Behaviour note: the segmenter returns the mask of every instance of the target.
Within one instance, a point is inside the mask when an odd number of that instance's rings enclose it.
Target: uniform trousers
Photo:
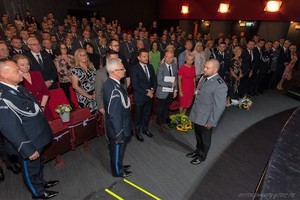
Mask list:
[[[32,194],[33,197],[37,197],[41,195],[44,191],[45,193],[45,189],[44,187],[47,182],[43,179],[43,173],[42,156],[40,152],[40,156],[35,160],[24,159],[21,155],[19,155],[19,159],[21,163],[22,168],[23,180],[25,184],[28,189]]]
[[[150,118],[152,103],[152,98],[148,98],[146,101],[142,102],[135,102],[135,109],[136,113],[135,120],[135,130],[136,135],[140,135],[142,129],[143,133],[144,132],[148,131],[149,122]]]
[[[125,141],[122,143],[116,143],[116,140],[109,138],[109,145],[108,143],[110,153],[110,157],[111,171],[113,176],[118,176],[124,173],[123,165],[123,161],[126,145],[126,141]]]
[[[211,140],[212,132],[213,128],[208,129],[204,126],[198,125],[199,124],[194,124],[195,130],[196,142],[197,140],[196,148],[196,152],[198,155],[200,160],[203,161],[206,159],[207,155],[211,145]]]

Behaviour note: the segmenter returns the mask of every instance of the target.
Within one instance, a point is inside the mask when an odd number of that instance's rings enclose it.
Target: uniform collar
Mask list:
[[[0,81],[0,83],[1,83],[15,90],[17,90],[18,85],[15,86],[10,84],[5,83]]]
[[[207,77],[207,80],[209,80],[214,77],[218,75],[218,73],[215,74],[209,77]]]

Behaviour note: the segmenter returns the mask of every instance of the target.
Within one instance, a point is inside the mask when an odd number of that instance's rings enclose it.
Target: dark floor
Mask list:
[[[253,98],[253,107],[248,111],[233,107],[227,108],[219,123],[218,127],[213,131],[212,144],[207,160],[196,167],[189,163],[190,159],[186,158],[185,154],[194,148],[195,142],[193,131],[186,133],[178,132],[174,130],[159,132],[152,121],[150,125],[150,130],[155,136],[151,139],[145,137],[145,143],[140,143],[134,138],[129,142],[125,157],[125,164],[132,164],[133,175],[127,179],[162,199],[173,200],[199,199],[208,200],[229,200],[238,199],[238,195],[242,193],[254,192],[258,181],[267,162],[277,137],[286,121],[295,107],[299,106],[300,102],[278,93],[270,91]],[[56,169],[53,160],[45,165],[44,176],[47,180],[56,179],[60,180],[60,184],[54,187],[60,194],[53,199],[59,200],[106,199],[115,199],[103,191],[116,182],[118,190],[125,199],[144,199],[131,188],[127,189],[122,188],[122,179],[112,177],[109,170],[109,159],[107,145],[103,136],[90,141],[91,151],[85,152],[81,146],[76,149],[63,155],[66,166],[62,169]],[[5,171],[6,179],[4,183],[0,184],[0,200],[23,200],[32,199],[23,184],[21,176]]]

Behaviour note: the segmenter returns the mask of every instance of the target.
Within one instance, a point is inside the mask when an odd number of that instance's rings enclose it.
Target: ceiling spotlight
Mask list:
[[[189,7],[187,6],[182,6],[181,13],[186,14],[190,13],[189,12]]]
[[[264,10],[264,11],[271,12],[275,12],[279,11],[280,7],[281,7],[282,1],[278,0],[271,0],[269,1],[268,1]]]
[[[218,12],[223,13],[228,13],[229,9],[229,4],[227,3],[220,3],[219,7]]]

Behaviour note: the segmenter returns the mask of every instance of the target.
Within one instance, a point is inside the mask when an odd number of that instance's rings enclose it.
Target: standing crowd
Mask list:
[[[124,31],[116,19],[109,24],[104,17],[77,20],[75,16],[67,16],[61,24],[52,13],[48,13],[40,22],[26,9],[24,20],[18,13],[13,21],[7,15],[3,14],[0,25],[0,155],[7,168],[16,174],[22,171],[25,184],[34,198],[48,199],[56,196],[58,192],[45,190],[55,185],[59,181],[45,181],[42,176],[41,155],[45,146],[51,141],[51,130],[46,120],[51,120],[47,106],[50,90],[62,88],[71,105],[73,104],[70,93],[70,87],[75,90],[79,106],[89,108],[92,114],[104,116],[106,134],[110,153],[112,175],[118,177],[131,176],[130,165],[123,165],[125,148],[132,131],[139,142],[144,142],[144,135],[150,138],[154,136],[149,130],[150,115],[155,114],[157,129],[162,132],[167,130],[169,108],[173,101],[179,101],[179,114],[186,114],[191,107],[190,118],[195,123],[196,150],[185,155],[194,159],[190,162],[196,166],[205,160],[211,143],[212,128],[216,126],[225,108],[231,105],[231,99],[238,99],[248,95],[258,95],[268,89],[283,90],[283,81],[291,79],[293,67],[297,61],[296,47],[288,40],[282,38],[277,41],[268,41],[257,35],[247,41],[245,37],[232,36],[225,38],[221,32],[217,39],[213,40],[209,33],[192,35],[187,33],[179,27],[160,30],[156,21],[147,29],[140,21],[136,29]],[[0,165],[0,183],[5,180],[4,174]]]

